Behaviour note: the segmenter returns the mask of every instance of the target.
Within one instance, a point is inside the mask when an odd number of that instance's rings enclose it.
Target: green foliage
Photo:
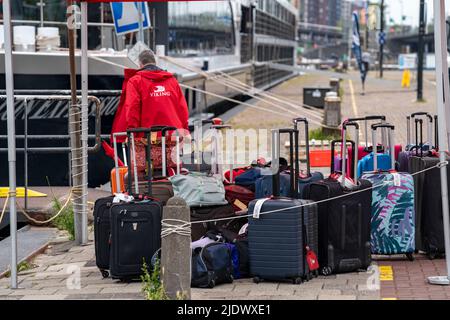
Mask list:
[[[72,204],[68,204],[61,213],[58,217],[53,220],[53,225],[60,230],[66,230],[70,236],[70,240],[74,240],[75,236],[74,213]],[[62,209],[63,205],[57,198],[53,199],[52,206],[56,214]]]
[[[18,273],[26,271],[32,269],[36,267],[35,265],[27,261],[21,261],[17,266],[17,271]],[[5,274],[5,277],[8,278],[11,276],[11,271],[7,271]]]
[[[157,259],[154,268],[150,274],[148,266],[144,260],[142,269],[143,273],[141,278],[143,285],[142,292],[144,293],[146,300],[170,300],[165,292],[165,291],[160,279],[161,272],[159,259]]]
[[[329,134],[325,132],[324,132],[323,128],[319,128],[310,131],[309,136],[310,140],[316,140],[320,141],[329,140],[327,141],[333,140],[337,140],[341,139],[341,135],[337,133],[335,134]]]

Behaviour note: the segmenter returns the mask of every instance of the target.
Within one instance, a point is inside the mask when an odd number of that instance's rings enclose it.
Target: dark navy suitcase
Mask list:
[[[249,204],[249,213],[254,215],[249,218],[248,235],[250,272],[256,282],[263,280],[291,280],[297,284],[310,279],[317,273],[317,269],[310,270],[306,254],[317,252],[318,244],[317,205],[310,205],[312,201],[293,199],[298,196],[298,174],[292,173],[292,180],[293,198],[287,198],[279,197],[279,171],[272,177],[275,191],[274,197],[262,200],[255,200]],[[289,133],[292,139],[297,130],[273,130],[274,144],[279,143],[279,133]],[[279,161],[279,154],[273,153],[274,165]],[[259,205],[258,201],[264,201],[260,209],[260,215],[256,209]]]

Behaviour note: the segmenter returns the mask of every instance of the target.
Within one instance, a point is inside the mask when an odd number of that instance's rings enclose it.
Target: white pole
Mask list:
[[[3,0],[4,37],[5,53],[5,77],[7,101],[7,119],[8,141],[9,182],[9,190],[10,194],[9,201],[10,226],[11,248],[11,289],[17,289],[17,222],[16,199],[16,155],[15,132],[15,119],[14,96],[13,60],[12,51],[12,38],[11,13],[10,0]]]
[[[446,18],[445,1],[438,0],[434,0],[435,26],[435,41],[436,63],[436,83],[437,107],[439,122],[439,140],[440,162],[446,161],[447,139],[448,138],[446,125],[448,124],[447,116],[450,112],[450,105],[449,78],[447,56]],[[447,276],[428,277],[430,284],[445,285],[450,285],[450,229],[449,208],[448,197],[447,166],[441,167],[441,183],[442,195],[443,217],[446,256]]]
[[[142,16],[144,9],[143,11],[144,6],[143,2],[138,2],[138,6],[139,12],[138,17],[139,15],[139,33],[138,40],[142,42],[144,42],[143,22],[143,18]]]
[[[88,106],[89,103],[88,98],[88,6],[87,2],[81,2],[81,82],[82,102],[81,106],[82,128],[81,140],[82,140],[82,208],[81,215],[82,213],[81,221],[82,225],[81,234],[81,244],[87,244],[88,240],[88,235],[87,200],[88,190],[87,191],[88,180]]]

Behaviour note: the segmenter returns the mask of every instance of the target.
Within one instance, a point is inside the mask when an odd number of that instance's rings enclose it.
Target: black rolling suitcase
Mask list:
[[[439,168],[438,167],[421,174],[414,175],[416,210],[416,248],[421,251],[425,252],[430,259],[435,259],[445,254],[444,224],[443,220],[441,190],[441,177]],[[414,156],[410,157],[409,162],[410,173],[414,174],[433,167],[440,163],[439,155],[432,155],[431,152],[424,152],[422,151]],[[450,184],[450,168],[448,165],[447,170],[448,179]],[[436,123],[436,138],[438,134],[437,129],[437,120]],[[422,132],[422,124],[420,121],[420,127]],[[450,161],[450,157],[447,157],[447,161]],[[438,142],[436,139],[436,146]]]
[[[273,177],[273,184],[275,192],[273,198],[252,201],[249,206],[249,213],[254,215],[249,218],[248,235],[250,272],[256,282],[263,280],[290,280],[297,284],[310,279],[317,274],[318,267],[315,253],[318,249],[317,205],[311,205],[311,201],[298,199],[299,195],[298,174],[294,168],[291,170],[292,198],[285,198],[279,197],[280,187],[279,156],[280,133],[289,133],[292,146],[294,141],[293,137],[298,134],[298,130],[290,129],[286,130],[273,130],[273,168],[276,173]],[[257,211],[260,206],[260,215]]]
[[[95,202],[94,211],[94,236],[95,248],[96,264],[101,272],[103,277],[106,278],[109,276],[110,251],[110,232],[111,228],[110,223],[110,209],[113,203],[114,196],[99,199]]]
[[[372,200],[372,184],[366,180],[359,180],[358,185],[355,189],[349,190],[338,181],[330,177],[321,181],[313,183],[306,190],[307,198],[316,201],[324,201],[318,204],[319,234],[319,260],[320,270],[323,275],[329,275],[333,273],[343,273],[356,271],[362,269],[366,269],[370,266],[371,262],[370,225],[371,218],[370,216]],[[358,155],[357,152],[358,148],[353,148],[353,159],[357,159]],[[344,128],[345,130],[347,126],[355,124],[347,124]],[[346,130],[343,131],[344,138],[346,134]],[[344,151],[344,164],[346,159]],[[333,198],[330,202],[325,200]]]
[[[115,279],[128,280],[139,279],[142,273],[142,269],[144,261],[150,268],[152,258],[161,246],[161,235],[162,203],[151,198],[152,192],[152,179],[151,170],[149,170],[148,181],[149,196],[145,196],[134,194],[136,200],[128,203],[124,202],[118,204],[114,204],[111,208],[111,240],[110,269],[111,277]],[[127,132],[129,141],[131,141],[131,145],[128,151],[128,159],[135,159],[130,156],[135,133],[145,133],[150,141],[151,129],[134,129]],[[147,159],[150,159],[151,151],[151,144],[148,143],[146,153]],[[132,186],[132,178],[129,173],[128,180],[128,186]],[[130,187],[130,194],[133,192]]]

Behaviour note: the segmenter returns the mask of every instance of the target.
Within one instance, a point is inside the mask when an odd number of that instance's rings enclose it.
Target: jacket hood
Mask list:
[[[173,74],[162,70],[150,70],[152,71],[147,70],[144,70],[137,72],[137,74],[147,79],[151,80],[155,82],[160,82],[164,81],[173,77]]]

